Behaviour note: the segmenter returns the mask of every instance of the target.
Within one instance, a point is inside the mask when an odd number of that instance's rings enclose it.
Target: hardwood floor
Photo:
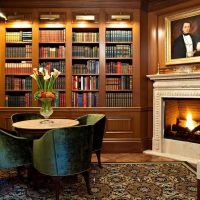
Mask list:
[[[139,153],[126,153],[112,154],[108,154],[102,153],[101,156],[101,162],[143,162],[160,161],[174,161],[174,159],[167,158],[165,157],[155,156],[147,154]],[[96,162],[97,161],[96,156],[94,153],[92,156],[92,162]]]

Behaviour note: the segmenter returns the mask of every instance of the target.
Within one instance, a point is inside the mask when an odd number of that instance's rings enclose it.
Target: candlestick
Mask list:
[[[158,62],[157,71],[158,69],[157,74],[159,74],[160,66]]]

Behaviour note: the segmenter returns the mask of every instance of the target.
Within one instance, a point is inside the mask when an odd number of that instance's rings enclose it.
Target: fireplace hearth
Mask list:
[[[144,151],[144,153],[155,155],[163,156],[179,160],[183,160],[192,163],[196,164],[200,159],[200,138],[200,128],[198,123],[200,122],[200,72],[192,72],[190,73],[164,74],[147,75],[147,77],[154,81],[153,88],[153,128],[152,149]],[[189,127],[185,124],[184,124],[187,118],[188,112],[190,112],[192,116],[192,122],[195,124],[193,128]],[[174,103],[170,103],[171,100]]]

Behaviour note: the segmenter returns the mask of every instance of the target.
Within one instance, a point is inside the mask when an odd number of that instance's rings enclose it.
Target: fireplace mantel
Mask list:
[[[168,74],[159,74],[147,75],[147,77],[151,80],[157,81],[162,80],[170,80],[185,79],[199,79],[200,77],[200,72],[194,72],[190,73],[184,73]]]
[[[146,75],[150,80],[154,81],[153,86],[153,132],[152,145],[152,149],[144,152],[149,154],[163,156],[179,160],[183,160],[187,161],[191,163],[197,163],[200,159],[200,144],[169,139],[164,139],[164,113],[163,98],[197,98],[200,100],[200,72],[194,72],[190,73],[165,74]]]

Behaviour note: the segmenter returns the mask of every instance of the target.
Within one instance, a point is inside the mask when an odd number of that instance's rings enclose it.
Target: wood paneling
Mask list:
[[[50,0],[45,0],[41,1],[37,0],[28,0],[30,1],[22,0],[17,0],[19,1],[13,0],[0,0],[0,4],[1,8],[32,8],[109,8],[141,8],[145,10],[152,11],[159,11],[163,9],[164,8],[169,8],[174,5],[179,6],[185,2],[188,2],[188,0],[123,0],[125,1],[117,0],[75,0],[77,1],[69,0],[56,0],[58,1]],[[194,2],[194,0],[193,0],[189,2]]]
[[[17,8],[139,8],[140,6],[140,0],[123,0],[125,1],[117,0],[75,0],[77,1],[69,0],[56,0],[58,1],[52,0],[45,0],[41,1],[37,0],[28,0],[30,1],[23,0],[14,1],[16,0],[10,0],[4,1],[6,0],[0,0],[1,9],[6,7],[8,8],[11,7]]]
[[[62,108],[54,108],[54,112],[52,116],[54,118],[64,118],[75,119],[80,116],[91,113],[104,113],[107,119],[105,135],[103,145],[103,152],[109,152],[107,153],[116,152],[141,152],[147,148],[151,147],[146,145],[150,143],[146,136],[146,128],[140,129],[141,117],[145,125],[146,121],[145,118],[147,110],[138,107],[136,108],[79,108],[75,108],[66,107]],[[32,108],[0,108],[0,127],[9,129],[13,129],[12,128],[10,117],[13,113],[27,112],[39,112],[39,108],[35,108],[31,107]],[[142,111],[143,115],[139,115]],[[140,134],[140,130],[144,131]]]

